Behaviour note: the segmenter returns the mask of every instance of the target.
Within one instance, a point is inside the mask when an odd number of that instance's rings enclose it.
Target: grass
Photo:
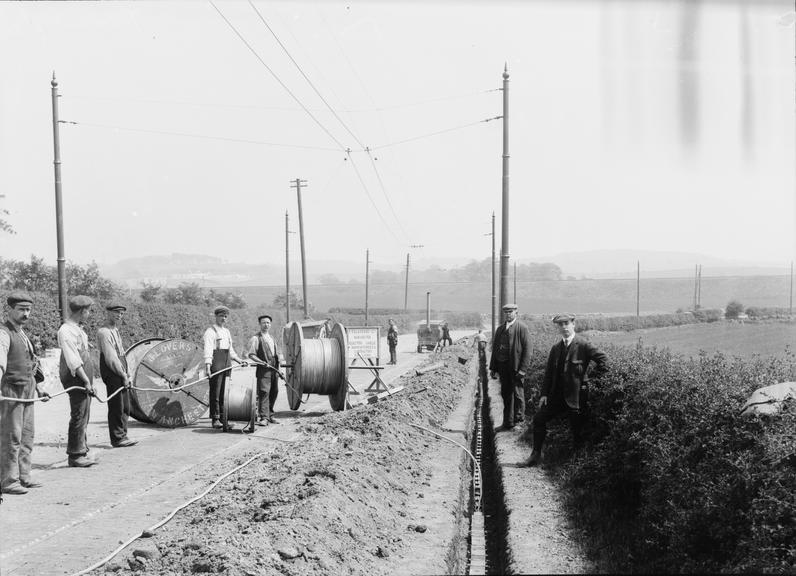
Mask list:
[[[796,322],[776,322],[756,323],[719,322],[713,323],[638,330],[631,332],[586,332],[585,335],[596,344],[609,343],[624,346],[636,346],[640,340],[644,346],[654,346],[660,348],[668,348],[673,352],[691,356],[698,355],[701,350],[708,353],[721,352],[728,356],[737,356],[750,359],[753,355],[775,355],[783,353],[788,345],[793,348],[796,343]]]

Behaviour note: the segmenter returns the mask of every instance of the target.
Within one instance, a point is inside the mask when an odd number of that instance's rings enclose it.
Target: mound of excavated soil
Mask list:
[[[213,492],[184,510],[151,537],[138,540],[97,573],[150,574],[308,575],[313,574],[391,574],[401,570],[402,562],[412,556],[412,540],[427,530],[421,519],[411,516],[428,487],[433,453],[438,441],[408,423],[438,429],[456,404],[467,381],[468,370],[456,360],[458,356],[472,356],[471,349],[455,345],[430,358],[431,362],[445,362],[445,367],[419,376],[413,371],[395,383],[404,390],[374,404],[359,406],[352,410],[303,419],[296,442],[276,444],[263,440],[263,457],[224,480]],[[202,472],[208,483],[257,453],[251,452]],[[450,514],[455,503],[447,503],[439,515]]]

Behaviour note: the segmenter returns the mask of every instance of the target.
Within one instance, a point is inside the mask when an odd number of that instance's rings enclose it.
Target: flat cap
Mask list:
[[[517,310],[518,306],[514,303],[508,303],[504,305],[503,304],[502,310],[506,311],[513,310]]]
[[[126,311],[127,307],[124,305],[118,302],[112,302],[107,305],[106,305],[105,309],[109,311]]]
[[[92,306],[94,302],[92,298],[84,295],[78,295],[70,298],[69,301],[69,308],[73,311],[77,311]]]
[[[552,322],[557,324],[560,323],[566,323],[575,320],[575,314],[565,313],[567,314],[558,314],[552,318]]]
[[[7,297],[7,304],[12,307],[19,303],[28,303],[32,304],[33,302],[32,296],[28,293],[24,291],[17,290],[11,292]]]
[[[221,314],[228,314],[230,313],[230,309],[226,306],[222,305],[218,305],[214,310],[214,314],[216,315]]]
[[[267,314],[263,314],[259,316],[258,317],[258,322],[262,321],[265,318],[269,319],[269,321],[273,322],[273,319],[271,315]]]

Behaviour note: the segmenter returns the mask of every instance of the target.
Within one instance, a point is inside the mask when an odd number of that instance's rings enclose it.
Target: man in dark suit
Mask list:
[[[538,410],[533,421],[533,449],[527,464],[533,466],[541,462],[543,444],[546,434],[547,423],[554,418],[565,416],[569,418],[576,452],[581,447],[583,429],[588,400],[589,375],[586,373],[590,363],[594,363],[593,376],[598,377],[607,371],[606,362],[608,357],[585,338],[575,334],[575,317],[571,314],[561,314],[554,317],[553,321],[558,327],[562,339],[552,347],[547,362]]]
[[[493,340],[489,368],[492,380],[500,376],[501,394],[503,401],[503,420],[502,429],[507,430],[524,421],[524,394],[523,381],[529,369],[531,353],[531,343],[530,334],[527,326],[517,319],[518,313],[518,308],[516,304],[505,304],[503,308],[505,322],[496,329]]]

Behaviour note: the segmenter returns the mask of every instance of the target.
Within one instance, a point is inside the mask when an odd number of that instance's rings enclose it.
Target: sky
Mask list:
[[[307,181],[301,192],[307,259],[358,260],[369,250],[374,263],[402,263],[410,252],[415,259],[486,258],[491,254],[491,214],[497,213],[498,252],[501,241],[504,65],[509,73],[509,255],[515,259],[586,250],[623,249],[695,252],[722,258],[785,265],[796,256],[796,114],[793,2],[516,1],[512,2],[276,2],[219,0],[212,2],[0,3],[0,196],[16,235],[0,234],[0,256],[25,260],[32,254],[56,261],[51,78],[57,77],[66,259],[110,264],[126,258],[169,253],[205,254],[237,262],[278,264],[284,261],[286,211],[292,232],[299,228],[295,178]],[[290,252],[299,253],[298,234],[292,234]]]

